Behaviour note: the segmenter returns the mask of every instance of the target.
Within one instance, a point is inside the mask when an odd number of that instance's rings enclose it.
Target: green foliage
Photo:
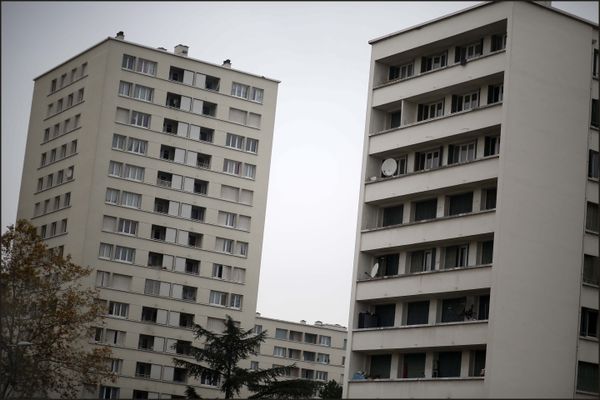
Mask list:
[[[335,380],[331,380],[324,384],[319,391],[319,397],[322,399],[342,399],[342,390],[343,392],[342,386],[338,384]]]
[[[256,350],[266,337],[266,331],[256,334],[253,329],[245,330],[238,328],[230,316],[226,316],[224,333],[218,334],[208,330],[197,324],[193,327],[195,338],[204,342],[203,347],[191,347],[191,354],[197,362],[191,362],[182,359],[174,358],[174,364],[179,367],[185,368],[188,374],[197,378],[212,379],[225,394],[225,398],[230,399],[238,395],[244,386],[253,392],[258,392],[263,397],[275,396],[283,398],[285,394],[292,393],[295,389],[300,395],[286,398],[311,397],[306,395],[307,391],[306,387],[316,383],[298,380],[290,381],[278,381],[277,378],[289,372],[294,365],[266,369],[250,370],[238,367],[239,362],[246,359],[251,355],[257,355]],[[194,398],[195,392],[191,389],[185,393],[190,398]],[[313,395],[317,390],[312,390]]]
[[[109,348],[86,350],[83,343],[88,337],[89,324],[99,320],[104,311],[97,301],[97,292],[83,286],[79,280],[88,276],[92,270],[71,263],[69,255],[65,258],[48,249],[31,224],[24,220],[18,220],[16,226],[9,226],[7,231],[1,238],[0,297],[0,320],[1,324],[0,347],[0,393],[3,398],[18,398],[47,397],[51,394],[57,397],[78,397],[81,383],[95,384],[104,379],[114,380],[107,363],[111,353]]]
[[[309,380],[297,379],[291,380],[274,381],[263,385],[255,385],[251,386],[251,390],[256,393],[248,398],[254,399],[258,398],[265,399],[304,399],[314,397],[322,383]]]

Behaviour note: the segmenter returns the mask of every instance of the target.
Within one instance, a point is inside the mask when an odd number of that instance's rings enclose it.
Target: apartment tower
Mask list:
[[[193,322],[219,331],[227,314],[246,328],[254,324],[278,81],[232,69],[229,59],[220,66],[190,58],[187,46],[179,45],[171,52],[125,41],[122,31],[114,38],[108,38],[36,78],[17,217],[32,220],[49,246],[72,256],[73,262],[94,268],[88,284],[98,288],[109,312],[104,324],[95,328],[89,340],[90,346],[110,346],[114,357],[112,368],[119,375],[117,383],[87,388],[83,395],[98,398],[175,398],[184,394],[186,384],[194,386],[203,397],[219,397],[213,377],[207,375],[198,380],[187,377],[184,370],[173,367],[172,357],[188,357]]]
[[[598,172],[598,25],[536,2],[488,2],[369,42],[372,46],[362,177],[349,328],[349,344],[344,395],[350,398],[486,398],[519,397],[598,398]]]

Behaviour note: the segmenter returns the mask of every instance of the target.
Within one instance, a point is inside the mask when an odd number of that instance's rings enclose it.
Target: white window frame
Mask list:
[[[108,311],[108,315],[110,315],[114,317],[122,318],[126,319],[128,317],[129,305],[130,304],[125,303],[110,301],[109,304]]]
[[[216,305],[226,307],[228,303],[227,304],[227,300],[228,294],[225,292],[215,291],[211,290],[209,296],[209,304],[214,305]]]
[[[251,86],[236,82],[232,82],[231,95],[237,97],[241,98],[248,99],[249,91],[250,91],[250,87]]]
[[[244,146],[245,138],[242,136],[230,133],[227,133],[226,138],[226,146],[228,147],[237,149],[242,150]]]
[[[137,234],[138,222],[133,220],[128,219],[120,218],[118,222],[118,226],[117,230],[118,232],[123,234],[135,236]]]
[[[133,264],[134,263],[135,257],[135,249],[133,248],[122,246],[117,246],[119,245],[115,246],[114,256],[114,260],[116,261]]]
[[[127,140],[127,151],[132,153],[137,154],[145,155],[147,150],[147,141],[131,137],[130,136]]]

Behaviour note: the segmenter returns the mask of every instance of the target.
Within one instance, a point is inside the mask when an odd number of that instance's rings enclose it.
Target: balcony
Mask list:
[[[406,147],[426,142],[448,138],[458,134],[462,134],[501,124],[502,118],[502,103],[494,103],[496,104],[480,107],[469,111],[452,114],[432,120],[415,123],[399,128],[392,130],[374,133],[369,138],[369,154],[371,155],[380,153],[394,149]]]
[[[365,203],[374,202],[385,199],[409,195],[409,194],[433,191],[444,188],[470,183],[494,179],[498,176],[498,166],[499,160],[497,156],[479,159],[472,162],[461,164],[455,164],[435,169],[403,175],[399,177],[390,178],[367,182],[365,185]]]
[[[385,249],[430,242],[440,241],[449,238],[467,238],[473,236],[494,232],[495,228],[495,212],[486,210],[456,217],[444,217],[415,223],[411,223],[400,225],[390,228],[381,228],[362,231],[361,238],[360,251],[372,251],[380,249]]]
[[[485,398],[484,383],[484,378],[421,378],[419,379],[389,379],[367,380],[350,381],[348,386],[347,398],[398,398],[401,392],[403,398]]]
[[[462,84],[467,80],[471,81],[504,71],[506,66],[506,54],[503,50],[469,60],[465,65],[455,64],[449,66],[442,69],[432,71],[428,73],[423,73],[397,83],[384,84],[373,89],[372,107],[377,107],[400,100],[399,93],[403,99],[434,91],[440,89],[440,82],[443,82],[444,87],[449,87]]]
[[[432,295],[457,291],[466,291],[491,287],[491,265],[438,270],[420,273],[359,281],[356,287],[356,301],[361,301],[377,299],[388,299],[397,298],[399,293],[403,296],[413,296],[425,294]]]
[[[395,327],[391,328],[380,328],[360,330],[353,330],[352,351],[389,350],[396,350],[420,348],[484,345],[487,341],[488,331],[487,321],[471,321],[465,322],[429,325]]]

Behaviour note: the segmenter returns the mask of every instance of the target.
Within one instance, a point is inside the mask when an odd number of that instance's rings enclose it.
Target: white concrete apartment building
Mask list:
[[[74,262],[95,269],[88,283],[98,288],[109,309],[105,324],[94,329],[89,346],[111,346],[114,357],[111,368],[120,375],[116,383],[88,389],[84,396],[107,398],[176,398],[184,394],[186,383],[197,387],[203,397],[219,397],[210,375],[197,380],[186,377],[182,369],[172,367],[173,356],[185,357],[193,337],[190,327],[194,323],[220,330],[226,314],[247,328],[254,324],[278,81],[232,69],[229,59],[220,66],[189,58],[187,46],[179,45],[171,52],[125,41],[121,31],[116,38],[107,38],[35,79],[33,98],[17,218],[31,219],[49,246],[71,255]]]
[[[598,26],[548,6],[526,2],[489,2],[371,41],[372,48],[365,139],[349,329],[349,345],[343,396],[350,398],[485,398],[516,397],[598,398],[598,142]]]
[[[255,332],[267,331],[266,341],[261,345],[259,354],[252,358],[251,365],[252,369],[267,369],[276,366],[282,366],[295,365],[287,376],[291,379],[306,379],[319,381],[324,383],[330,380],[334,380],[341,385],[343,381],[347,334],[346,328],[339,325],[327,324],[317,320],[314,324],[308,324],[303,320],[299,322],[284,321],[260,316],[257,312]]]

